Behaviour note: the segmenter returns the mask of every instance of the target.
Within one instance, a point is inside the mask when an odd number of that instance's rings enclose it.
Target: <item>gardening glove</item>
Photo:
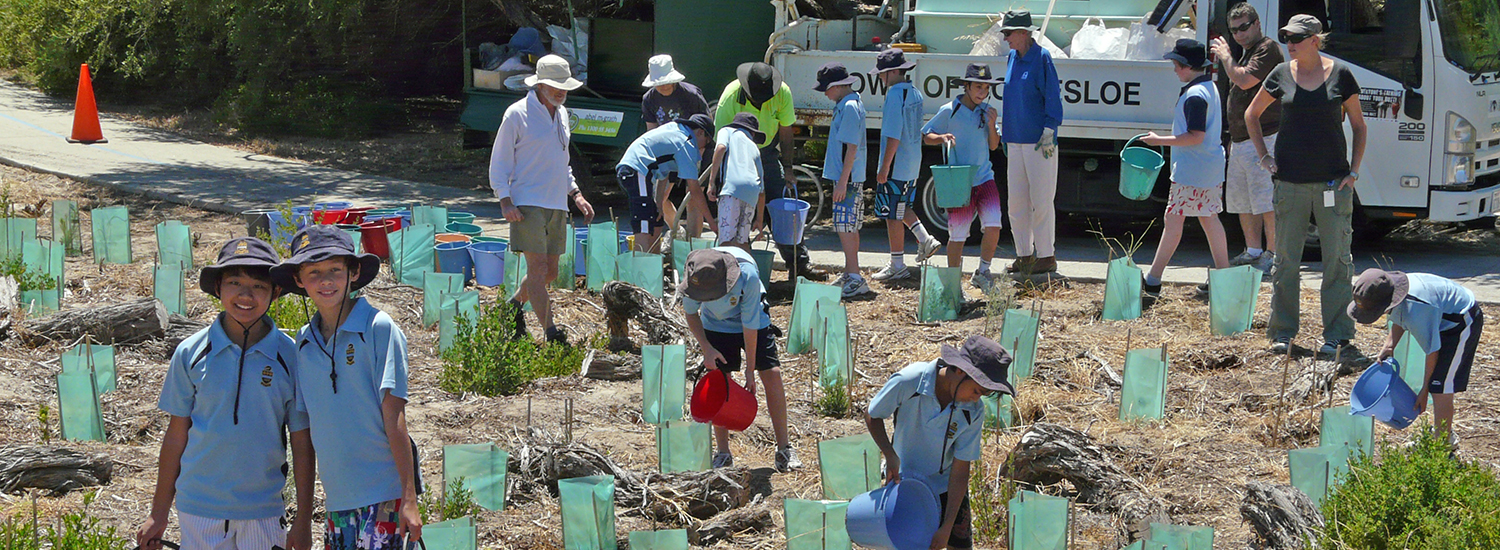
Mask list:
[[[1057,147],[1056,134],[1056,130],[1049,128],[1044,128],[1040,139],[1033,150],[1041,151],[1044,157],[1050,159],[1056,152]]]

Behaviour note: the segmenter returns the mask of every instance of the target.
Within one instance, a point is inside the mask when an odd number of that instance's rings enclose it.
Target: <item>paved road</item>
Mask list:
[[[299,204],[330,200],[348,200],[379,207],[421,203],[446,206],[475,213],[488,234],[507,235],[508,227],[499,216],[498,201],[485,193],[326,168],[202,143],[104,115],[101,123],[108,143],[93,145],[68,144],[63,137],[72,130],[72,106],[14,84],[0,81],[0,162],[77,179],[170,202],[230,213],[290,201]],[[1356,272],[1379,263],[1399,269],[1437,273],[1460,281],[1485,302],[1500,303],[1500,250],[1482,254],[1425,249],[1418,247],[1356,247]],[[1069,227],[1060,231],[1059,248],[1060,272],[1073,279],[1102,279],[1109,252],[1082,229]],[[1209,256],[1200,232],[1190,228],[1173,263],[1180,266],[1167,269],[1165,280],[1174,283],[1197,283],[1205,281]],[[883,224],[870,223],[862,233],[860,264],[872,270],[888,263]],[[828,230],[813,230],[808,237],[814,263],[825,266],[843,266],[837,237]],[[1305,264],[1304,285],[1317,288],[1321,264]],[[1134,255],[1137,263],[1149,264],[1155,245],[1154,237]],[[965,271],[977,268],[977,247],[967,248]],[[1014,255],[1007,243],[1001,242],[999,266]]]

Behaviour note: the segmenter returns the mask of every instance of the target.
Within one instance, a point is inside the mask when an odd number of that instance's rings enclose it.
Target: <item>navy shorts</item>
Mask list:
[[[874,213],[877,218],[889,220],[903,220],[907,209],[915,202],[915,185],[910,181],[904,181],[888,178],[886,183],[882,184],[876,183],[876,189],[874,207]]]
[[[1449,394],[1465,391],[1482,329],[1484,315],[1476,303],[1467,314],[1445,314],[1443,319],[1456,322],[1456,326],[1440,332],[1440,347],[1435,367],[1428,383],[1429,394]]]
[[[736,372],[740,370],[743,362],[744,336],[743,332],[726,333],[705,330],[705,336],[709,344],[725,358],[725,363],[719,365],[719,369],[728,372]],[[776,349],[775,340],[781,333],[780,329],[773,324],[758,331],[755,371],[763,371],[779,367],[779,359]]]
[[[642,173],[629,166],[617,166],[617,181],[627,194],[631,219],[628,233],[650,233],[654,229],[666,227],[654,195],[654,183],[649,178],[648,174]]]

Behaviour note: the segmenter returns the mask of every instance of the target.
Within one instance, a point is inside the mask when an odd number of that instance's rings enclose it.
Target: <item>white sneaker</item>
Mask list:
[[[876,281],[885,281],[905,279],[911,277],[911,272],[907,266],[903,265],[899,267],[893,265],[889,265],[884,268],[876,272],[871,278]]]
[[[711,467],[715,469],[730,467],[733,465],[733,455],[727,452],[719,452],[712,457]]]
[[[1230,263],[1234,266],[1256,264],[1258,260],[1265,256],[1265,251],[1258,255],[1252,255],[1247,251],[1245,251],[1231,259]]]
[[[787,472],[793,470],[801,469],[803,464],[800,460],[791,446],[788,446],[777,450],[774,456],[774,463],[775,469],[779,472]]]
[[[917,259],[918,263],[924,262],[942,248],[942,243],[935,238],[929,235],[927,240],[919,244]]]
[[[971,277],[970,282],[972,286],[984,292],[988,292],[993,285],[993,276],[991,273],[982,271],[975,271]]]
[[[845,274],[844,281],[841,286],[842,290],[842,297],[847,299],[872,292],[865,278],[857,274]]]

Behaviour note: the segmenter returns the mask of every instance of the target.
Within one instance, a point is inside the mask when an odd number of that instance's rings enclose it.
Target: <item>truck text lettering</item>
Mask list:
[[[1125,82],[1105,81],[1096,88],[1091,81],[1067,80],[1062,82],[1062,97],[1065,102],[1075,104],[1097,104],[1137,106],[1141,104],[1139,99],[1141,83],[1137,82]]]

